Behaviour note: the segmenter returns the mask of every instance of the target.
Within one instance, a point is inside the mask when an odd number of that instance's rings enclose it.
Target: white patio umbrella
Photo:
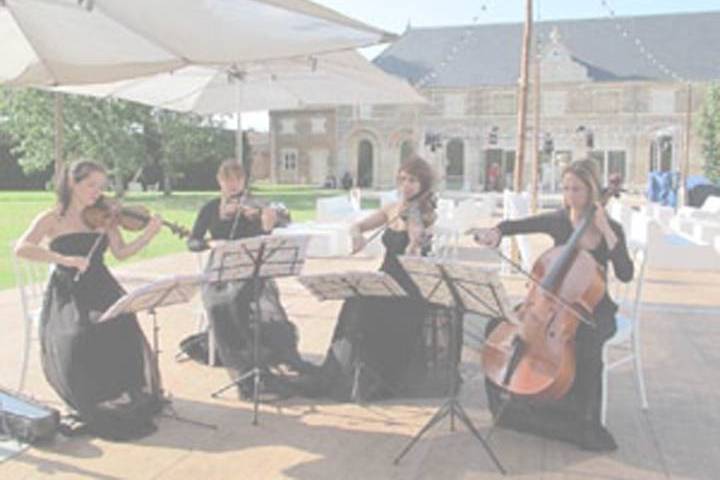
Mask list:
[[[181,112],[194,112],[202,115],[217,114],[232,114],[246,111],[292,109],[333,105],[384,104],[402,104],[425,103],[424,98],[405,81],[385,73],[353,50],[287,59],[250,62],[228,68],[191,66],[172,72],[134,79],[102,84],[61,87],[60,91],[103,97],[114,97]]]
[[[383,104],[421,104],[427,101],[405,81],[385,73],[355,51],[345,51],[288,59],[246,63],[229,68],[187,67],[174,72],[106,84],[63,87],[58,89],[65,92],[124,99],[162,108],[205,115],[214,114],[238,114],[237,156],[241,158],[241,134],[240,113],[246,111],[292,109],[342,105]]]
[[[146,75],[193,65],[227,65],[262,59],[282,58],[312,53],[334,51],[385,42],[392,38],[390,34],[344,16],[334,11],[305,0],[0,0],[0,83],[19,85],[61,85],[106,82]]]

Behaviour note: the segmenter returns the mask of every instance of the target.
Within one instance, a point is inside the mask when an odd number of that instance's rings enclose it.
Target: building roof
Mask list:
[[[551,41],[551,32],[556,31],[560,42],[569,50],[573,60],[587,68],[589,77],[595,81],[619,81],[636,80],[673,81],[673,77],[661,69],[658,64],[665,65],[683,78],[695,81],[720,80],[720,11],[713,12],[537,22],[535,28],[543,45]],[[375,63],[386,72],[405,78],[421,87],[462,87],[486,85],[515,85],[518,80],[523,24],[516,23],[430,28],[410,28],[395,42],[375,59]],[[652,55],[659,63],[652,63]],[[629,33],[623,37],[622,30]]]

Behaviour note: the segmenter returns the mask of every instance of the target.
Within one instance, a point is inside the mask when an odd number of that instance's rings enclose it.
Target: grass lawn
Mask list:
[[[18,238],[36,215],[54,204],[54,195],[50,192],[29,192],[1,191],[0,196],[0,281],[0,290],[14,286],[14,277],[11,259],[11,242]],[[218,194],[214,192],[178,192],[167,198],[159,193],[130,193],[125,201],[126,205],[143,204],[152,211],[160,214],[166,219],[191,228],[199,208],[207,201]],[[257,187],[255,193],[259,197],[282,202],[290,209],[293,221],[300,222],[314,219],[315,201],[318,197],[340,195],[341,191],[290,185],[262,185]],[[148,247],[128,261],[136,261],[185,250],[185,243],[171,233],[169,229],[164,229]],[[363,208],[377,207],[378,201],[367,203],[363,201]],[[106,258],[111,265],[116,263],[111,255]],[[128,234],[127,239],[133,238]]]

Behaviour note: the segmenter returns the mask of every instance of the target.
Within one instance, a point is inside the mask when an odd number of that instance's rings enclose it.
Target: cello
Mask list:
[[[587,251],[578,248],[579,241],[592,223],[597,206],[592,204],[584,212],[581,220],[566,244],[552,248],[541,255],[532,267],[531,276],[534,280],[525,300],[517,312],[517,322],[501,322],[489,335],[482,350],[483,369],[487,379],[499,387],[516,396],[541,400],[559,400],[570,390],[575,377],[575,334],[581,321],[595,327],[590,315],[605,295],[606,288],[604,271]],[[620,190],[619,179],[614,181],[603,191],[601,201],[602,205],[612,196],[617,196]]]

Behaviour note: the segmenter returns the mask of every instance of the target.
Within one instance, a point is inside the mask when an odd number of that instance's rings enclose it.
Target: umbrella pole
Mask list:
[[[237,113],[237,120],[235,142],[235,156],[238,163],[242,165],[244,160],[243,157],[243,140],[242,121],[240,112]]]
[[[56,92],[54,95],[54,182],[57,186],[58,176],[61,173],[63,165],[64,135],[64,99],[63,94]]]
[[[242,128],[241,105],[242,86],[239,78],[235,78],[236,88],[236,133],[235,140],[236,160],[240,165],[244,165],[243,150],[243,133]]]

